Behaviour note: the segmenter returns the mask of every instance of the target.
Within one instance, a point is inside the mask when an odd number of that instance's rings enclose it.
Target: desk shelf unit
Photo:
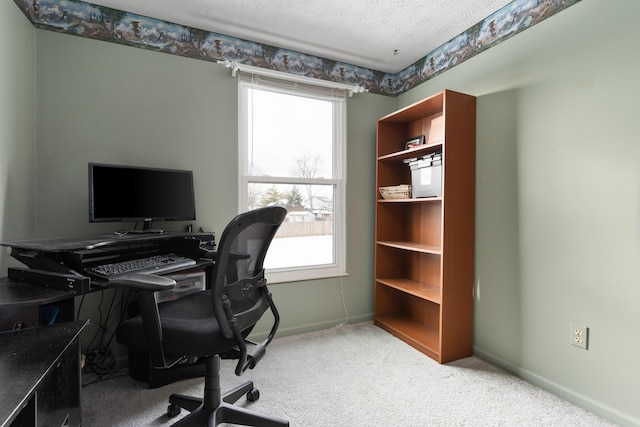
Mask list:
[[[441,363],[472,355],[475,174],[475,97],[446,90],[380,119],[377,123],[377,146],[376,187],[374,323]],[[383,200],[378,190],[380,187],[411,184],[411,170],[405,161],[434,153],[442,152],[442,197]],[[424,134],[425,144],[405,150],[405,141]]]

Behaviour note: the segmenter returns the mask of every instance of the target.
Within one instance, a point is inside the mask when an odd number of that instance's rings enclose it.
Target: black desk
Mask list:
[[[44,323],[40,316],[43,307],[54,306],[59,311],[56,318],[57,322],[74,321],[73,298],[75,294],[71,291],[67,291],[19,282],[12,281],[6,278],[0,278],[0,331],[36,327]]]
[[[72,237],[59,237],[39,239],[29,239],[9,241],[1,241],[0,245],[21,249],[54,253],[59,252],[71,252],[79,250],[91,250],[126,244],[130,244],[152,242],[159,242],[178,239],[203,241],[215,239],[213,233],[203,233],[173,232],[168,231],[160,233],[154,233],[108,234]]]
[[[0,333],[0,392],[0,426],[25,426],[58,425],[81,426],[81,420],[80,335],[87,322],[68,322],[65,323],[13,332]]]
[[[11,247],[11,256],[26,265],[30,269],[9,269],[9,277],[15,280],[73,291],[78,295],[100,287],[100,279],[90,278],[86,271],[90,267],[128,260],[144,258],[159,254],[174,253],[198,261],[207,253],[203,247],[215,244],[215,235],[211,233],[163,232],[164,233],[111,234],[75,237],[66,237],[9,241],[0,242],[0,246]],[[213,263],[209,260],[198,262],[198,267],[203,268]]]
[[[81,294],[103,290],[106,284],[104,280],[91,278],[90,287],[74,288],[69,290],[65,276],[89,280],[84,271],[87,267],[130,259],[142,258],[160,253],[175,253],[195,260],[197,264],[162,274],[197,272],[205,272],[205,287],[209,283],[213,260],[203,258],[208,252],[203,246],[215,245],[213,233],[164,232],[145,234],[111,234],[90,236],[4,241],[0,245],[11,247],[11,255],[39,274],[38,286],[30,284],[28,280],[14,281],[0,278],[0,330],[12,329],[17,325],[24,327],[43,325],[36,318],[42,307],[53,306],[60,310],[58,321],[74,321],[73,297]],[[148,382],[150,387],[157,387],[176,380],[201,375],[204,368],[202,362],[180,365],[170,369],[157,370],[149,366],[148,354],[144,352],[134,352],[128,356],[133,378]]]
[[[11,256],[30,268],[9,268],[9,277],[15,281],[66,290],[78,294],[104,288],[104,280],[89,276],[87,268],[128,260],[145,258],[159,254],[174,253],[197,261],[190,269],[205,269],[213,265],[213,253],[215,246],[215,233],[164,232],[158,233],[108,234],[73,237],[63,237],[6,241],[0,241],[0,245],[11,248]],[[73,280],[90,281],[90,286],[75,287],[69,284]],[[176,268],[175,272],[187,270],[183,268]],[[31,274],[22,276],[22,270]],[[12,278],[12,270],[17,271]]]

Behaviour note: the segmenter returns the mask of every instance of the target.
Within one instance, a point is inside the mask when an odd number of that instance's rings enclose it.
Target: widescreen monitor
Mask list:
[[[151,225],[153,221],[183,221],[196,219],[193,175],[193,171],[145,167],[89,163],[89,222],[143,222],[143,230],[151,231]]]

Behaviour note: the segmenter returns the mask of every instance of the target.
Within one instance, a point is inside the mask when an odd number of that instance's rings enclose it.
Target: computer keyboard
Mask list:
[[[126,274],[135,273],[158,274],[190,266],[196,264],[195,260],[177,255],[172,253],[167,254],[157,255],[145,258],[119,262],[91,267],[86,269],[87,273],[105,279],[112,279]]]

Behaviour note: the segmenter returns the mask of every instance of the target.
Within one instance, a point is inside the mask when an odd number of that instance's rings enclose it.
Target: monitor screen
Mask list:
[[[195,220],[195,204],[193,178],[193,171],[89,163],[89,222],[144,221],[146,230],[154,220],[167,221]]]

